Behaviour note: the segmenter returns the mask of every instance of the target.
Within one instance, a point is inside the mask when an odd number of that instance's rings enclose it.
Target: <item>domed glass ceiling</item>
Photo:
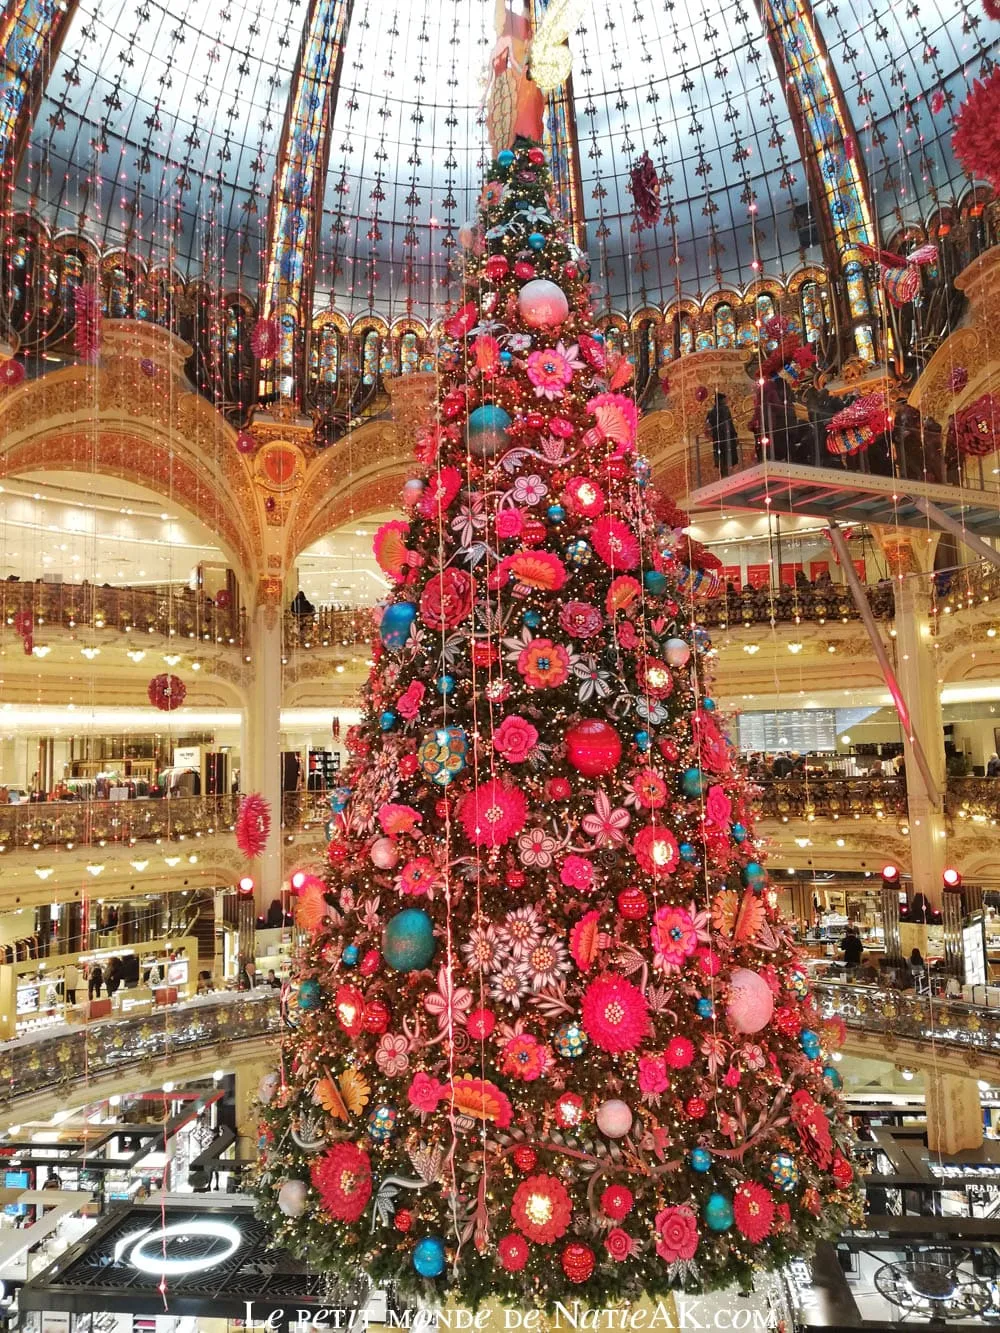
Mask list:
[[[54,231],[83,230],[104,249],[122,247],[148,265],[172,263],[185,278],[205,274],[213,284],[256,296],[269,245],[269,212],[300,51],[319,10],[341,4],[347,21],[339,83],[330,64],[312,93],[331,120],[315,257],[317,305],[331,301],[344,314],[429,315],[454,290],[451,264],[458,228],[475,210],[488,144],[482,111],[487,69],[496,40],[494,0],[135,0],[81,0],[70,5],[60,52],[51,65],[19,172],[15,205],[36,212]],[[809,133],[784,91],[805,55],[814,54],[805,89],[842,91],[834,130],[861,185],[868,228],[883,240],[962,193],[965,183],[948,146],[951,118],[971,81],[995,53],[1000,26],[985,17],[977,0],[783,0],[581,0],[570,44],[573,54],[572,96],[585,236],[598,281],[614,309],[632,309],[746,284],[761,273],[780,277],[821,258],[814,223],[829,201],[818,186],[810,190],[798,135]],[[637,231],[628,173],[647,150],[662,181],[660,223]]]

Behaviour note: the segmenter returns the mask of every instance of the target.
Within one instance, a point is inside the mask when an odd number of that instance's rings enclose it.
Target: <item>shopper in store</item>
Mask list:
[[[863,954],[857,976],[857,981],[864,984],[876,984],[879,980],[879,972],[870,954]]]
[[[123,975],[123,967],[120,958],[114,956],[110,961],[108,968],[106,979],[106,985],[109,997],[113,1000],[122,983]]]
[[[266,981],[267,986],[271,988],[280,988],[282,984],[281,980],[277,976],[273,968],[268,970]]]
[[[90,1000],[99,999],[101,994],[101,990],[104,983],[104,977],[103,970],[99,962],[95,962],[90,968],[88,978],[88,996]]]
[[[986,769],[986,776],[990,778],[1000,777],[1000,756],[997,752],[993,752],[988,761]]]
[[[844,956],[844,961],[848,974],[852,974],[859,966],[864,952],[860,936],[855,926],[849,925],[840,944],[840,949]]]
[[[77,990],[79,983],[79,971],[75,963],[70,962],[64,967],[63,972],[64,997],[67,1005],[75,1006],[77,998]]]

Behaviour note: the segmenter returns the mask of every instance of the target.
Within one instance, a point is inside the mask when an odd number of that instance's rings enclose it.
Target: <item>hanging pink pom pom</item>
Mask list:
[[[101,305],[100,292],[96,286],[80,286],[75,290],[74,297],[75,326],[74,331],[74,347],[81,360],[92,363],[96,361],[99,354],[101,338]]]
[[[23,363],[15,359],[0,361],[0,387],[14,388],[25,379],[26,371]]]
[[[251,348],[255,357],[261,360],[272,359],[278,351],[280,340],[280,335],[277,321],[272,319],[260,319],[255,324],[251,337]]]
[[[946,104],[946,99],[944,93],[940,90],[936,90],[931,96],[929,104],[932,114],[937,115],[943,110]]]
[[[987,17],[996,20],[1000,20],[1000,0],[983,0],[983,10]]]
[[[245,455],[252,454],[256,448],[256,441],[252,433],[247,430],[242,430],[237,434],[236,445],[237,451]]]
[[[172,711],[181,706],[186,696],[186,686],[180,678],[172,674],[162,673],[151,679],[148,686],[147,693],[150,701],[154,706],[162,711]]]
[[[270,831],[271,817],[269,804],[260,794],[254,793],[246,796],[241,800],[238,811],[235,829],[236,842],[239,849],[247,859],[253,860],[259,857],[265,849]]]
[[[984,80],[975,80],[972,88],[956,117],[952,143],[955,154],[964,169],[972,176],[1000,187],[1000,65]]]

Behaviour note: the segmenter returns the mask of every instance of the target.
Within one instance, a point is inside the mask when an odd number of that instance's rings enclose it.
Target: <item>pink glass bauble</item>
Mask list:
[[[608,1138],[617,1139],[624,1137],[632,1127],[633,1119],[633,1114],[628,1104],[619,1099],[609,1099],[600,1105],[596,1114],[596,1122],[601,1132]]]
[[[557,284],[545,279],[535,279],[526,283],[518,295],[518,309],[524,323],[533,328],[555,327],[563,323],[568,317],[569,307],[565,293]]]
[[[371,849],[371,860],[378,869],[389,870],[395,867],[399,858],[399,852],[397,844],[392,838],[383,837],[376,840]]]
[[[571,766],[586,777],[597,777],[608,773],[616,767],[621,757],[622,743],[618,731],[608,723],[597,719],[584,719],[570,727],[566,734],[567,756]]]
[[[237,450],[242,454],[250,454],[254,452],[256,448],[256,440],[250,431],[242,430],[237,434],[236,445]]]
[[[744,1034],[753,1034],[763,1030],[773,1015],[774,1001],[772,992],[766,981],[757,973],[747,969],[734,969],[730,977],[731,993],[727,1009],[727,1015],[730,1025],[737,1031]]]
[[[280,1212],[285,1216],[291,1218],[297,1218],[305,1212],[307,1197],[307,1187],[304,1181],[294,1179],[283,1182],[277,1193],[277,1205]]]

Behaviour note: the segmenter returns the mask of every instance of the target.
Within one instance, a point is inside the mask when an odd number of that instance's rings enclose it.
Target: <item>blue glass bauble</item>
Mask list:
[[[498,154],[497,163],[501,168],[506,169],[513,165],[515,159],[515,155],[510,149],[505,149]]]
[[[706,1172],[710,1169],[711,1163],[711,1156],[708,1151],[699,1147],[692,1149],[689,1158],[690,1165],[693,1170],[700,1173]]]
[[[695,847],[688,842],[682,842],[679,846],[679,852],[682,858],[687,861],[691,861],[695,859],[697,853]]]
[[[696,1003],[696,1010],[699,1016],[703,1018],[712,1018],[714,1011],[713,1001],[706,997],[700,997]]]
[[[580,1024],[574,1021],[570,1021],[561,1025],[556,1031],[552,1040],[553,1047],[557,1054],[565,1058],[574,1059],[582,1056],[590,1040]]]
[[[840,1089],[843,1082],[838,1070],[832,1066],[825,1066],[823,1072],[825,1078],[827,1078],[835,1089]]]
[[[342,954],[342,962],[347,967],[352,967],[357,964],[359,956],[359,950],[357,945],[349,944],[344,947]]]
[[[548,508],[547,513],[549,520],[554,524],[560,524],[564,521],[566,514],[565,508],[561,505],[555,504]]]
[[[667,586],[667,581],[665,575],[659,571],[655,570],[647,570],[643,577],[647,591],[652,595],[659,595],[663,593]]]
[[[714,699],[707,697],[702,700],[702,708],[709,713],[715,711],[716,705]]]
[[[696,626],[693,631],[692,636],[696,648],[700,651],[708,651],[711,647],[711,640],[709,635],[705,629],[700,626]]]
[[[762,887],[766,877],[763,867],[757,861],[750,861],[741,869],[741,879],[744,886],[758,889]]]
[[[805,1029],[801,1032],[799,1040],[802,1050],[808,1059],[818,1059],[820,1052],[820,1041],[818,1036],[813,1030]]]
[[[428,966],[436,953],[436,945],[433,935],[433,924],[429,915],[421,909],[409,908],[399,912],[389,920],[383,933],[383,954],[388,965],[396,971],[405,972],[420,970]]]
[[[367,1123],[367,1131],[369,1136],[374,1143],[385,1143],[390,1140],[395,1130],[398,1112],[395,1107],[388,1105],[379,1105],[369,1115]]]
[[[647,484],[651,477],[652,469],[649,460],[641,456],[636,456],[632,466],[633,474],[640,486],[643,487]]]
[[[544,248],[546,237],[541,233],[531,233],[528,237],[528,244],[531,249],[538,251]]]
[[[318,1007],[322,1000],[322,989],[318,979],[308,977],[299,982],[298,993],[298,1007],[303,1010],[312,1010]]]
[[[641,752],[645,752],[649,750],[651,743],[651,738],[649,733],[643,730],[636,733],[635,738],[637,746]]]
[[[395,724],[396,720],[396,714],[390,710],[386,710],[380,714],[380,724],[381,730],[386,732],[391,730]]]
[[[448,696],[455,690],[455,680],[453,676],[449,675],[443,675],[436,681],[436,687],[439,693],[443,696]]]
[[[732,825],[732,836],[737,843],[742,843],[747,838],[747,831],[745,827],[742,823],[736,823]]]
[[[590,335],[595,342],[604,343],[604,336],[602,332],[598,330],[592,330]]]
[[[684,794],[690,797],[696,797],[701,795],[703,790],[703,776],[700,769],[692,767],[685,770],[682,776],[681,783]]]
[[[536,628],[540,623],[541,618],[539,612],[532,610],[527,610],[523,616],[523,623],[529,628]]]
[[[330,808],[333,813],[339,813],[344,810],[350,798],[351,790],[349,787],[337,787],[332,790],[329,797]]]
[[[712,1231],[721,1232],[728,1230],[733,1224],[733,1211],[731,1202],[726,1196],[720,1193],[712,1193],[704,1205],[703,1213],[706,1223]]]
[[[509,350],[505,349],[499,353],[499,359],[502,365],[509,366],[513,360],[513,355]]]
[[[796,1188],[799,1178],[799,1171],[794,1159],[787,1153],[777,1153],[771,1158],[767,1169],[772,1183],[780,1192],[789,1193]]]
[[[491,458],[506,441],[512,420],[506,410],[496,404],[488,403],[474,409],[468,416],[467,434],[470,451],[478,458]]]
[[[404,646],[417,613],[417,605],[409,602],[398,602],[388,605],[383,612],[380,624],[380,637],[385,647],[391,650],[398,650]]]
[[[426,1278],[434,1278],[439,1276],[444,1272],[446,1260],[444,1242],[436,1237],[425,1237],[418,1242],[414,1249],[412,1259],[415,1270],[422,1276]]]

